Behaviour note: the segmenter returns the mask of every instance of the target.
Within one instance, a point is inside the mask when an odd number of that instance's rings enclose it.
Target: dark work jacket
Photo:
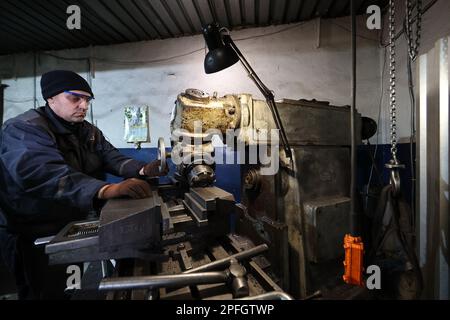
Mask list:
[[[95,197],[100,188],[108,183],[104,182],[105,172],[126,178],[137,177],[144,163],[130,158],[123,155],[107,141],[100,130],[86,121],[76,125],[78,130],[71,130],[48,106],[30,110],[5,122],[0,135],[0,206],[6,218],[8,227],[12,232],[38,237],[55,234],[70,221],[84,219],[88,213],[95,210],[98,204]]]

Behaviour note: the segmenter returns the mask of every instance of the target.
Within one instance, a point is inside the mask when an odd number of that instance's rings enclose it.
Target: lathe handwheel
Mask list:
[[[166,158],[166,153],[164,140],[161,136],[158,140],[158,152],[157,159],[161,161],[160,162],[159,169],[160,173],[163,173],[167,165]]]

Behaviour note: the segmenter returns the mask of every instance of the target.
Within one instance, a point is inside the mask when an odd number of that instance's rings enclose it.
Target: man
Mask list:
[[[32,109],[6,122],[2,128],[0,146],[0,249],[7,266],[15,273],[20,298],[60,298],[65,285],[65,268],[48,266],[48,259],[42,248],[38,248],[33,245],[35,238],[57,234],[70,221],[85,219],[89,213],[98,212],[105,200],[120,197],[143,198],[151,195],[149,184],[139,177],[154,177],[168,173],[159,171],[160,161],[154,161],[147,164],[124,156],[107,141],[100,130],[84,120],[88,110],[89,104],[94,95],[88,83],[79,75],[71,71],[55,70],[44,74],[41,79],[41,89],[46,105],[37,109]],[[121,183],[109,184],[104,181],[106,172],[125,178]]]

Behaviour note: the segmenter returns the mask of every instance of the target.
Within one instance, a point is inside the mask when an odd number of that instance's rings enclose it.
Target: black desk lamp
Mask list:
[[[204,63],[205,72],[208,74],[220,71],[229,67],[240,61],[250,77],[264,96],[274,119],[276,125],[280,132],[282,142],[285,153],[288,158],[292,159],[291,150],[275,103],[273,94],[263,83],[256,74],[235,44],[228,33],[224,34],[220,33],[223,29],[219,30],[219,26],[216,24],[210,24],[202,29],[205,41],[208,47],[209,51],[205,58]]]

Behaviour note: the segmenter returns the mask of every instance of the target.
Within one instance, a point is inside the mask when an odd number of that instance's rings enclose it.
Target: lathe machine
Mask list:
[[[223,97],[211,96],[199,90],[189,89],[177,97],[171,123],[171,151],[166,150],[163,139],[159,139],[158,156],[164,168],[170,156],[177,167],[169,183],[161,184],[150,180],[153,190],[152,197],[138,200],[126,199],[110,200],[102,209],[99,218],[69,224],[45,246],[51,264],[64,264],[101,261],[103,267],[113,260],[116,266],[108,272],[106,266],[95,288],[109,299],[284,299],[317,297],[319,289],[325,296],[333,297],[330,287],[342,284],[343,237],[349,231],[350,129],[349,106],[335,107],[326,102],[301,100],[283,100],[276,103],[292,149],[292,158],[287,158],[273,133],[276,127],[266,102],[255,99],[249,94],[229,95]],[[215,169],[224,159],[219,159],[214,135],[238,156],[241,172],[241,203],[237,203],[231,193],[214,186],[216,180]],[[359,129],[361,121],[358,114],[357,123]]]

